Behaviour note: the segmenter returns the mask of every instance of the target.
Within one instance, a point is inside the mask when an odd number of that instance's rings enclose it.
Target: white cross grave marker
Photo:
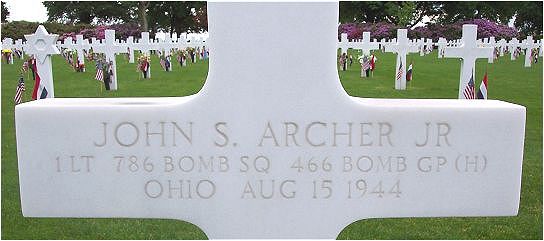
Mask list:
[[[38,86],[36,96],[32,95],[38,99],[54,98],[54,90],[52,70],[51,55],[60,53],[55,44],[58,37],[56,34],[49,34],[43,25],[39,25],[34,34],[24,35],[27,42],[27,53],[34,56],[36,60],[36,85]]]
[[[15,42],[15,46],[14,44],[15,49],[19,50],[21,52],[20,59],[24,59],[25,48],[25,44],[22,39],[17,39]]]
[[[134,37],[132,36],[128,36],[126,40],[126,46],[127,52],[129,56],[129,63],[135,63],[134,52]]]
[[[515,60],[516,58],[516,52],[518,48],[520,45],[519,40],[517,38],[513,38],[509,41],[508,46],[511,57],[511,60]]]
[[[383,37],[380,41],[380,50],[383,52],[385,49],[386,43],[386,39],[384,38]]]
[[[436,45],[438,46],[438,58],[443,58],[444,51],[444,47],[445,48],[447,44],[447,40],[444,38],[440,37],[439,40],[438,40]]]
[[[416,42],[418,46],[420,56],[424,56],[425,54],[425,38],[420,38],[422,39],[417,40],[417,42]]]
[[[531,63],[532,61],[531,57],[532,49],[534,48],[534,44],[533,37],[531,36],[527,36],[526,40],[519,46],[523,49],[525,49],[525,58],[524,67],[531,67]]]
[[[499,52],[499,56],[504,56],[505,49],[507,45],[507,41],[504,39],[502,39],[498,41],[499,47],[500,47]]]
[[[67,37],[63,40],[63,44],[62,42],[61,47],[67,49],[72,50],[74,45],[73,42],[73,41],[72,37]]]
[[[491,47],[493,50],[488,58],[488,63],[492,63],[494,62],[495,54],[495,50],[497,43],[496,45],[495,37],[491,36],[490,38],[489,36],[488,42],[483,45],[483,46],[487,47]]]
[[[418,45],[411,45],[407,37],[407,29],[397,29],[397,39],[396,43],[386,46],[386,52],[393,52],[397,54],[395,78],[395,89],[402,90],[406,89],[406,55],[410,53],[414,53],[418,52]]]
[[[433,51],[433,47],[434,43],[433,44],[432,39],[428,38],[426,40],[426,47],[425,45],[426,51],[427,53],[431,53]]]
[[[208,2],[209,37],[209,46],[215,55],[210,60],[210,71],[202,90],[193,96],[161,98],[99,98],[75,99],[63,98],[23,103],[15,107],[18,161],[22,213],[26,217],[72,217],[165,218],[186,220],[198,226],[211,238],[335,238],[343,228],[354,221],[366,218],[472,216],[506,216],[518,214],[525,121],[525,107],[495,100],[478,101],[413,99],[369,99],[349,96],[342,87],[336,70],[338,3],[228,3]],[[267,53],[267,58],[262,58],[262,49],[279,49]],[[247,24],[248,19],[260,24]]]
[[[117,90],[118,88],[117,80],[116,61],[116,54],[121,53],[126,53],[126,48],[117,43],[115,39],[115,30],[106,29],[105,32],[105,38],[102,44],[97,45],[92,49],[96,53],[101,53],[105,54],[106,64],[111,62],[112,66],[112,72],[110,88],[112,90]]]
[[[493,50],[491,47],[478,47],[476,39],[477,33],[477,25],[467,24],[463,24],[461,45],[457,47],[446,47],[445,52],[445,58],[461,58],[461,64],[459,88],[459,99],[465,99],[469,98],[465,92],[466,88],[472,88],[472,95],[475,96],[474,90],[475,66],[475,62],[477,58],[487,58]]]
[[[89,44],[84,41],[83,35],[76,35],[76,44],[73,45],[73,49],[77,50],[78,60],[80,64],[85,64],[85,51],[88,51],[90,48]],[[86,67],[81,70],[83,71],[81,72],[85,72]]]
[[[355,42],[350,41],[349,42],[347,33],[342,33],[341,36],[341,40],[338,44],[338,48],[342,49],[341,50],[341,54],[347,53],[349,48],[354,48],[354,46]]]
[[[13,40],[14,39],[8,38],[4,38],[2,42],[2,50],[10,50],[12,51],[14,47]],[[13,64],[14,59],[13,56],[13,52],[8,52],[9,57],[10,55],[8,64]]]
[[[134,48],[135,50],[139,50],[145,55],[149,57],[150,57],[150,51],[152,50],[156,50],[157,46],[152,42],[150,42],[149,36],[149,32],[143,32],[141,33],[141,37],[139,40],[137,44],[134,44]],[[151,62],[149,65],[147,74],[150,79],[151,76]]]
[[[363,32],[362,40],[359,42],[355,42],[350,46],[355,49],[359,49],[361,50],[363,55],[370,55],[370,51],[372,50],[379,49],[379,43],[375,42],[370,42],[370,32]]]

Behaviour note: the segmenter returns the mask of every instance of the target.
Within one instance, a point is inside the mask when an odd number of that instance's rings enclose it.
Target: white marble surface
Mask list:
[[[525,118],[525,107],[500,101],[369,99],[348,96],[340,84],[336,66],[338,3],[208,3],[210,37],[208,43],[213,54],[206,83],[199,93],[188,97],[92,99],[48,99],[16,105],[16,126],[22,210],[25,217],[112,217],[181,219],[197,225],[211,238],[335,238],[344,227],[356,220],[381,217],[509,216],[518,214]],[[262,58],[262,49],[280,50],[267,52],[267,58]]]

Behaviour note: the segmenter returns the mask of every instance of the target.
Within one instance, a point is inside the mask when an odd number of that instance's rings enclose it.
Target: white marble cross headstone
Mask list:
[[[397,54],[395,78],[395,89],[402,90],[406,89],[406,65],[407,67],[406,59],[406,55],[410,53],[414,53],[418,52],[418,46],[414,46],[410,44],[409,40],[407,37],[407,29],[397,29],[397,40],[395,44],[391,44],[386,47],[386,52],[393,52]]]
[[[508,216],[517,214],[519,205],[525,117],[525,107],[500,101],[483,101],[392,99],[368,99],[349,96],[342,87],[336,70],[338,3],[225,3],[211,2],[207,4],[210,38],[209,46],[214,53],[205,85],[199,93],[186,97],[152,98],[108,98],[75,99],[63,98],[19,104],[15,110],[21,207],[24,217],[78,217],[165,218],[186,220],[198,226],[211,238],[335,238],[343,228],[354,221],[366,218],[472,216]],[[262,58],[262,49],[283,50],[267,52],[267,58]],[[247,24],[248,19],[260,24]]]
[[[139,40],[137,44],[134,44],[134,48],[135,50],[139,50],[145,55],[149,57],[150,57],[150,51],[152,50],[156,50],[158,49],[156,45],[149,39],[149,32],[143,32],[141,33],[141,37]],[[148,68],[148,72],[147,73],[148,77],[151,77],[151,63],[150,63]]]
[[[126,44],[127,52],[129,56],[129,63],[133,63],[135,62],[134,53],[134,37],[132,36],[128,36],[126,40]]]
[[[73,42],[73,41],[72,37],[67,37],[63,40],[63,44],[62,42],[61,47],[67,49],[72,50],[74,45]]]
[[[342,49],[341,50],[341,54],[347,53],[349,48],[354,48],[354,46],[355,42],[350,41],[349,42],[347,33],[342,33],[341,36],[341,40],[342,41],[338,42],[338,48]]]
[[[180,34],[180,35],[177,40],[176,44],[176,48],[181,50],[185,50],[189,46],[187,42],[186,36],[184,34]]]
[[[438,40],[436,45],[438,46],[438,58],[443,58],[444,51],[444,47],[445,48],[447,44],[447,40],[444,38],[440,37],[439,40]]]
[[[361,50],[363,55],[370,55],[370,51],[372,50],[379,49],[379,43],[375,42],[370,42],[370,32],[363,32],[362,40],[360,42],[356,42],[352,44],[352,47],[355,49],[359,49]]]
[[[525,56],[524,67],[531,67],[532,57],[532,51],[534,47],[534,43],[533,38],[532,36],[527,36],[526,40],[519,46],[523,49],[525,49]]]
[[[504,56],[505,49],[507,45],[507,41],[504,38],[500,40],[499,39],[498,43],[500,47],[499,52],[499,54],[501,57]]]
[[[85,64],[85,51],[88,51],[90,48],[89,44],[84,41],[83,35],[76,35],[76,42],[73,46],[73,50],[74,48],[77,52],[78,56],[78,60],[80,64]],[[83,71],[81,72],[85,72],[86,67],[81,70]]]
[[[112,90],[117,90],[118,88],[117,78],[116,59],[116,54],[121,53],[126,53],[127,51],[125,47],[117,43],[115,39],[115,30],[106,29],[105,32],[105,38],[102,44],[94,46],[93,51],[96,53],[101,53],[105,54],[105,61],[112,64],[112,72],[110,88]]]
[[[2,42],[2,50],[13,50],[14,47],[13,40],[12,38],[4,38]],[[14,59],[13,56],[13,52],[9,52],[8,55],[10,56],[8,65],[9,64],[13,64]]]
[[[483,45],[486,47],[491,47],[493,50],[491,54],[488,58],[488,63],[492,63],[494,62],[495,54],[495,50],[497,43],[496,45],[495,37],[491,36],[490,38],[489,36],[488,42]]]
[[[173,47],[174,49],[174,44],[171,37],[170,33],[166,33],[165,36],[164,40],[161,43],[161,48],[163,51],[164,56],[168,56],[171,55],[171,51]]]
[[[19,50],[21,52],[20,59],[24,59],[25,48],[25,44],[24,44],[22,39],[17,39],[15,42],[15,46],[14,44],[15,49]]]
[[[432,40],[433,39],[427,38],[425,44],[426,52],[429,53],[433,51],[433,44],[434,44]]]
[[[418,39],[416,43],[418,44],[419,52],[420,56],[424,56],[425,54],[425,38],[420,38],[422,39]]]
[[[520,45],[519,40],[517,38],[513,38],[508,42],[508,46],[511,57],[511,60],[515,60],[516,58],[516,52],[518,48]]]
[[[386,43],[387,43],[385,38],[382,38],[380,41],[380,48],[383,52],[385,49]]]
[[[477,33],[477,25],[465,24],[464,23],[462,31],[462,38],[461,45],[457,47],[446,47],[444,56],[447,58],[462,58],[461,64],[459,88],[459,99],[472,99],[476,96],[474,88],[475,82],[475,62],[477,58],[486,58],[493,52],[493,48],[489,47],[478,47],[476,39]],[[467,93],[468,90],[471,93]]]
[[[36,85],[39,87],[34,89],[38,91],[33,94],[33,98],[39,99],[54,98],[54,90],[52,70],[51,55],[60,53],[55,44],[58,37],[56,34],[49,34],[43,25],[39,25],[34,34],[24,35],[27,43],[27,53],[34,56],[36,60]]]

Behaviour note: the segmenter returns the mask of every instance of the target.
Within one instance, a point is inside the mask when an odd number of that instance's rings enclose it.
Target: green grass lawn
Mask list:
[[[488,90],[489,98],[515,103],[527,107],[527,117],[521,201],[518,216],[514,217],[372,219],[356,221],[344,229],[338,239],[542,239],[542,75],[542,57],[537,65],[530,68],[523,68],[523,58],[511,62],[509,56],[505,56],[488,65],[485,58],[477,62],[476,78],[478,88],[486,68],[489,76]],[[206,235],[197,227],[189,223],[175,220],[125,219],[24,218],[21,212],[19,192],[14,121],[14,106],[13,99],[22,61],[16,60],[14,65],[1,64],[2,100],[2,178],[2,214],[1,233],[3,239],[205,239]],[[61,56],[53,56],[55,97],[120,97],[143,96],[183,96],[198,93],[206,78],[208,68],[207,60],[181,68],[175,62],[172,73],[163,72],[155,55],[152,59],[152,79],[141,80],[134,64],[128,64],[124,56],[118,56],[119,91],[106,92],[94,78],[94,63],[87,63],[88,73],[74,73]],[[457,98],[459,81],[460,61],[456,59],[437,59],[436,52],[421,58],[418,54],[412,54],[407,57],[408,62],[412,61],[414,65],[413,79],[405,91],[394,90],[395,54],[377,52],[377,68],[373,78],[362,80],[360,76],[360,69],[355,63],[347,71],[339,73],[342,84],[351,96],[386,98]],[[23,101],[29,101],[34,83],[25,77],[27,90]]]

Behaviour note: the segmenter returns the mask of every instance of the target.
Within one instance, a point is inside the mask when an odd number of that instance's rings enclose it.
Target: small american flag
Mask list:
[[[363,59],[363,70],[367,71],[366,70],[371,68],[371,64],[367,57],[366,57],[364,58]]]
[[[98,68],[95,76],[95,79],[99,81],[103,81],[104,78],[103,71],[101,68]]]
[[[470,81],[468,83],[463,92],[465,99],[475,99],[474,79],[474,77],[472,73]]]
[[[403,68],[403,64],[401,60],[400,64],[396,78],[396,80],[400,80],[403,75],[403,70],[404,72]]]
[[[160,64],[163,69],[166,70],[165,61],[162,57],[160,60]]]
[[[23,77],[20,77],[19,82],[17,86],[15,95],[14,100],[16,105],[22,103],[22,99],[23,93],[25,90],[25,86]]]
[[[27,61],[24,61],[22,67],[22,72],[26,73],[28,71],[29,67],[29,66]]]

